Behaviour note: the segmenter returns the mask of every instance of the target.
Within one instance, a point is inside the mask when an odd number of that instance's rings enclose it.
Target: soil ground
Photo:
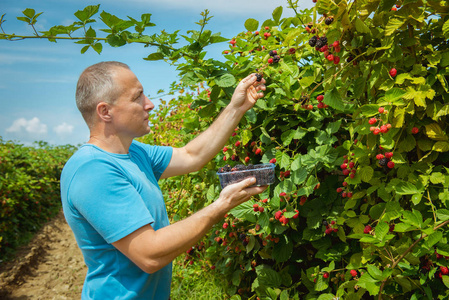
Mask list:
[[[48,223],[40,230],[29,244],[19,250],[14,260],[0,265],[0,299],[11,300],[42,299],[42,300],[57,299],[80,299],[81,292],[84,279],[87,269],[84,263],[81,252],[76,243],[73,234],[64,217],[62,211],[57,216]]]

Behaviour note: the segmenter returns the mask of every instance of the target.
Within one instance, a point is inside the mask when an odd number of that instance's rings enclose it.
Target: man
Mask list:
[[[61,192],[64,214],[74,234],[88,268],[81,299],[168,299],[170,294],[172,260],[195,244],[231,209],[263,191],[266,187],[247,187],[254,183],[254,178],[227,186],[215,202],[183,220],[170,225],[161,191],[157,183],[160,178],[167,178],[199,170],[220,151],[244,114],[263,96],[264,80],[257,82],[255,74],[251,74],[239,83],[229,104],[209,128],[182,148],[152,146],[137,142],[135,138],[149,133],[148,114],[154,107],[153,103],[145,96],[142,85],[127,65],[117,62],[102,62],[89,67],[81,75],[78,82],[76,94],[77,105],[90,130],[90,140],[78,150],[66,164],[61,175]]]

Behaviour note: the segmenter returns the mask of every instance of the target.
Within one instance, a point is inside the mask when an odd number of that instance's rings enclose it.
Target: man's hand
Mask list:
[[[231,101],[229,105],[237,109],[241,109],[246,112],[248,110],[253,107],[257,100],[264,96],[263,91],[266,89],[265,84],[265,79],[262,79],[259,83],[257,80],[256,74],[253,73],[246,77],[239,83],[234,92]]]
[[[253,187],[249,187],[257,181],[253,176],[237,183],[231,184],[225,187],[221,192],[219,197],[217,201],[222,203],[227,211],[245,202],[250,199],[254,195],[262,193],[268,186]]]

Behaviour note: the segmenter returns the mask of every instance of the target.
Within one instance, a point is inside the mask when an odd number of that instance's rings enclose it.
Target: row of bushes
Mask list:
[[[0,260],[7,259],[9,254],[21,244],[27,241],[39,228],[59,211],[61,207],[59,188],[59,178],[64,164],[77,148],[69,145],[61,146],[51,146],[44,142],[39,142],[31,146],[26,146],[9,141],[4,141],[0,136],[0,254]]]

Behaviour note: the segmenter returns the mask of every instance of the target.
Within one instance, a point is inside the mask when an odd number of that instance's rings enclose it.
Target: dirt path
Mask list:
[[[80,299],[81,291],[86,270],[81,252],[77,246],[73,235],[63,216],[62,210],[56,218],[49,222],[35,237],[29,245],[19,251],[16,259],[12,262],[6,264],[0,265],[0,299],[22,300],[29,299]]]

